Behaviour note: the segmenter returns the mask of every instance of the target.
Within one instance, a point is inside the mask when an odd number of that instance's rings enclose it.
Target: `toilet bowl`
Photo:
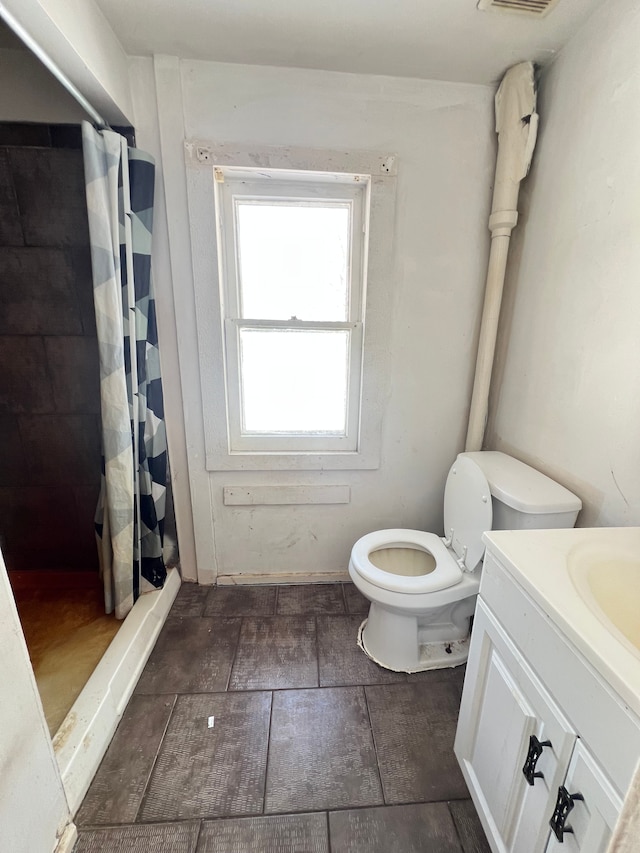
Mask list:
[[[479,574],[465,574],[444,541],[434,534],[416,530],[392,529],[369,534],[359,539],[353,549],[349,569],[350,575],[356,586],[371,602],[368,618],[361,627],[359,643],[365,652],[378,663],[393,670],[412,672],[424,669],[458,665],[466,660],[468,648],[469,619],[473,612],[479,585]]]
[[[359,628],[358,643],[365,653],[380,665],[396,671],[413,672],[458,665],[465,662],[468,652],[470,619],[474,612],[484,552],[483,532],[494,529],[574,526],[581,503],[579,498],[538,471],[504,454],[492,451],[459,454],[448,474],[444,499],[445,538],[420,530],[394,529],[372,532],[359,539],[353,547],[348,572],[355,585],[371,603],[368,617]]]

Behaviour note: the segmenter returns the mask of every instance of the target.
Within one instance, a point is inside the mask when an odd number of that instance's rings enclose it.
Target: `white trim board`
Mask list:
[[[388,319],[393,305],[393,252],[396,192],[396,156],[387,152],[363,151],[335,151],[323,149],[217,144],[209,140],[186,139],[183,147],[192,252],[190,259],[195,303],[195,326],[199,354],[191,354],[198,375],[189,378],[193,385],[198,378],[201,384],[197,409],[201,412],[206,471],[259,471],[374,470],[380,466],[383,415],[391,385]],[[244,168],[249,163],[269,169],[371,175],[368,254],[365,260],[367,271],[365,325],[362,370],[360,431],[357,450],[334,452],[256,452],[231,450],[229,444],[224,373],[220,368],[225,361],[220,290],[218,245],[215,236],[218,228],[214,200],[214,165]],[[193,340],[179,335],[179,343],[193,348]],[[206,159],[198,159],[198,152],[206,152]]]
[[[72,853],[74,847],[78,837],[78,832],[75,823],[70,822],[65,828],[62,834],[59,838],[54,849],[54,853]]]
[[[268,585],[278,585],[346,582],[351,581],[347,570],[343,572],[308,573],[237,574],[219,575],[217,581],[217,586]]]
[[[351,491],[349,485],[320,485],[316,486],[308,485],[259,485],[255,486],[223,486],[223,502],[225,506],[291,505],[322,504],[349,504]]]
[[[181,384],[193,529],[197,565],[196,572],[198,582],[207,586],[215,583],[217,568],[213,512],[208,474],[202,462],[205,452],[204,431],[197,342],[193,331],[196,327],[196,310],[193,294],[193,273],[190,229],[186,217],[169,215],[167,220],[169,251],[173,296],[173,307],[178,345],[178,360]],[[155,55],[153,59],[165,205],[167,211],[187,210],[187,188],[183,158],[184,136],[184,114],[179,60],[175,57]],[[188,579],[195,580],[192,566]]]

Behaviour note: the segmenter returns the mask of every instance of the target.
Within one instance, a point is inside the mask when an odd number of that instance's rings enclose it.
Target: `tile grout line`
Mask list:
[[[236,643],[230,666],[224,693],[236,692],[231,689],[231,682],[233,671],[237,658],[242,636],[242,631],[244,624],[244,616],[240,616],[239,619],[240,623],[237,636]]]
[[[327,841],[328,853],[332,853],[331,834],[330,827],[330,823],[329,810],[325,811],[326,817]]]
[[[199,822],[198,832],[195,839],[195,844],[191,853],[197,853],[199,843],[203,828],[204,819],[200,817]]]
[[[143,805],[147,796],[151,779],[155,770],[158,758],[171,721],[173,717],[177,703],[178,698],[178,694],[174,694],[174,700],[163,731],[158,743],[153,760],[151,764],[133,821],[134,826],[143,822],[139,820],[142,811]]]
[[[270,708],[269,723],[267,735],[267,752],[265,761],[264,778],[264,785],[262,801],[262,806],[261,815],[267,815],[265,810],[266,806],[267,784],[269,764],[269,760],[271,751],[271,736],[273,716],[273,712],[274,698],[273,691],[270,691],[271,695]]]
[[[97,831],[130,827],[141,827],[159,825],[187,824],[193,822],[202,822],[213,823],[223,821],[230,821],[249,820],[257,818],[269,818],[318,814],[327,814],[380,809],[384,810],[423,805],[442,805],[450,807],[451,803],[470,802],[469,797],[441,800],[405,800],[395,803],[385,804],[337,805],[328,809],[310,809],[306,807],[284,811],[277,811],[266,813],[249,811],[236,814],[206,815],[178,818],[156,818],[146,821],[120,823],[113,821],[106,824],[84,824],[77,829],[82,832]]]
[[[320,678],[320,668],[319,639],[318,620],[318,616],[314,615],[315,639],[316,668],[317,678],[317,687],[320,688],[321,687]]]
[[[205,618],[205,612],[211,590],[216,589],[215,584],[207,592],[203,599],[199,614],[196,614],[201,618]]]
[[[418,684],[422,682],[407,682],[399,680],[394,681],[340,682],[331,684],[307,686],[303,685],[280,687],[273,687],[267,686],[261,687],[239,688],[231,690],[192,690],[187,693],[179,693],[176,695],[222,695],[226,693],[238,693],[242,694],[260,692],[267,692],[272,691],[276,693],[294,690],[307,690],[358,687],[393,687],[405,684]],[[141,693],[135,694],[141,696],[166,696],[175,695],[174,691]]]
[[[465,848],[463,842],[459,829],[457,822],[451,809],[451,801],[447,800],[446,803],[447,809],[452,821],[457,840],[460,848],[460,853],[464,853]]]
[[[208,821],[215,820],[226,820],[245,819],[253,817],[276,817],[299,816],[308,814],[333,813],[340,813],[354,811],[363,811],[379,809],[385,810],[417,806],[447,806],[452,802],[467,802],[470,798],[435,800],[412,799],[389,803],[374,803],[338,805],[327,808],[313,808],[301,807],[297,809],[280,810],[267,813],[263,815],[252,813],[237,815],[206,817],[200,818]]]
[[[186,824],[192,822],[203,820],[203,818],[198,817],[196,818],[187,818],[175,820],[159,820],[137,823],[111,821],[103,824],[97,823],[88,823],[77,826],[78,832],[90,832],[105,831],[130,827],[137,828],[141,826],[166,825],[173,824]]]
[[[373,743],[377,772],[380,783],[384,806],[390,805],[387,801],[387,796],[381,770],[374,728],[372,722],[372,720],[367,693],[366,686],[363,685],[362,688],[364,696],[366,712]]]

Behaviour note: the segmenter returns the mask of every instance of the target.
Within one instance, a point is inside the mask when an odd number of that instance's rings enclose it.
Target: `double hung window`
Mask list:
[[[215,167],[215,185],[218,256],[224,344],[226,399],[229,453],[356,453],[359,447],[370,179],[366,175],[225,167]]]

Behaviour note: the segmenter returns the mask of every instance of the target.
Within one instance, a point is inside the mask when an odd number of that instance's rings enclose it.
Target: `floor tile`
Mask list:
[[[370,601],[364,597],[353,583],[344,583],[343,586],[345,599],[348,612],[354,614],[368,614],[370,605]]]
[[[81,830],[73,853],[195,853],[200,822],[193,822],[153,825],[138,825],[106,828],[94,830]]]
[[[202,817],[252,815],[262,812],[271,701],[271,693],[215,694],[178,697],[175,708],[156,763],[140,813],[141,821],[175,820]]]
[[[280,587],[278,592],[277,613],[283,615],[345,613],[345,607],[341,584],[314,584],[312,585],[293,585]]]
[[[365,687],[386,803],[406,803],[468,798],[468,791],[454,755],[453,748],[459,705],[459,693],[455,685],[444,681]]]
[[[198,617],[202,616],[207,598],[212,587],[201,586],[196,583],[191,583],[183,581],[172,606],[168,618],[170,619],[190,617]]]
[[[269,760],[264,812],[278,812],[320,810],[382,804],[382,794],[376,763],[374,747],[362,688],[345,687],[275,692],[273,700]]]
[[[429,851],[436,853],[461,853],[456,831],[445,803],[422,804],[333,812],[329,814],[331,847],[332,853],[389,853],[394,850],[400,853],[425,853]]]
[[[240,619],[207,619],[199,617],[187,617],[167,620],[136,687],[136,693],[188,693],[226,691],[240,630]]]
[[[133,695],[128,705],[111,743],[75,819],[78,825],[123,824],[134,822],[162,740],[175,700],[174,696],[137,696]]]
[[[319,674],[320,686],[345,685],[356,685],[405,682],[406,678],[405,673],[395,673],[374,663],[357,645],[357,633],[362,620],[362,615],[317,617]]]
[[[472,801],[469,799],[450,802],[449,806],[462,846],[463,853],[491,853],[487,839]]]
[[[197,853],[268,853],[329,853],[327,822],[325,813],[315,814],[285,815],[204,822],[197,847]]]
[[[453,684],[458,692],[459,699],[461,698],[466,668],[463,664],[462,666],[439,669],[407,674],[406,679],[408,683],[419,683],[424,682],[428,683],[445,682]]]
[[[243,618],[238,648],[231,675],[229,689],[234,690],[272,689],[316,687],[318,683],[315,618],[311,617],[292,616],[288,617]]]
[[[204,616],[263,616],[275,614],[277,587],[273,586],[220,586],[210,589],[204,612]]]

